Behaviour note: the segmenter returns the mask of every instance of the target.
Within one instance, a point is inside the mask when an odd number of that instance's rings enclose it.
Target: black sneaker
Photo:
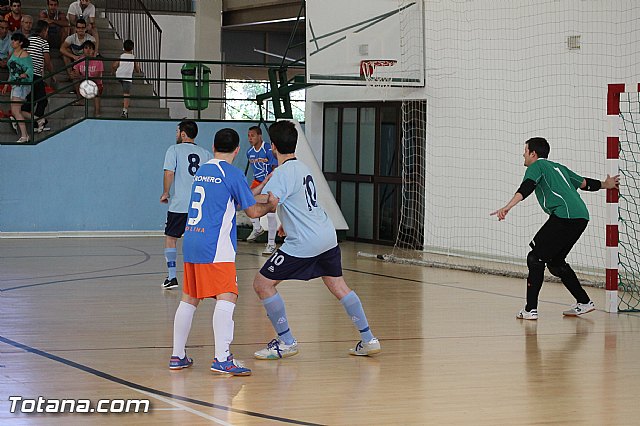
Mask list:
[[[163,284],[163,289],[172,289],[178,287],[179,285],[176,277],[170,279],[169,280],[167,276]]]

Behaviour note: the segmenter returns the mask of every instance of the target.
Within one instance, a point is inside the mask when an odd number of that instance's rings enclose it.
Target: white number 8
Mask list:
[[[204,187],[200,186],[196,186],[193,191],[201,196],[199,201],[193,201],[190,208],[197,210],[197,214],[195,218],[189,218],[187,223],[191,226],[196,225],[202,218],[202,205],[205,199],[205,191]]]

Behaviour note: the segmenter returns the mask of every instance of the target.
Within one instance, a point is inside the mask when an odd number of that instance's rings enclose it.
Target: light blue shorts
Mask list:
[[[12,98],[19,98],[23,100],[25,100],[30,92],[31,92],[31,86],[25,85],[21,85],[23,86],[12,86],[11,95]]]

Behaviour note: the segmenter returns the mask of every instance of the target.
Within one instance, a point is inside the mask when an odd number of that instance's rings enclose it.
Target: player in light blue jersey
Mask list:
[[[372,355],[381,352],[380,343],[370,330],[360,299],[347,285],[343,277],[340,251],[334,225],[319,203],[313,177],[308,167],[295,157],[298,134],[294,124],[289,121],[280,121],[270,126],[269,131],[273,152],[277,157],[279,165],[263,189],[261,197],[267,197],[269,192],[278,202],[277,210],[282,223],[279,233],[286,234],[285,242],[267,261],[254,279],[254,289],[260,298],[277,335],[264,349],[255,352],[255,358],[274,360],[298,354],[297,342],[289,328],[284,302],[275,287],[282,281],[290,279],[305,280],[321,277],[328,289],[342,304],[345,310],[360,333],[361,339],[350,351],[350,355]]]
[[[253,182],[250,188],[254,188],[262,183],[267,176],[277,167],[277,160],[273,154],[270,143],[263,141],[262,130],[257,126],[251,126],[248,132],[248,139],[251,146],[246,153],[249,164],[253,173]],[[277,221],[275,213],[267,213],[268,229],[268,238],[266,246],[262,253],[263,255],[270,256],[276,250],[275,240],[277,228]],[[260,223],[260,218],[252,219],[253,229],[247,240],[249,242],[254,242],[264,231]]]
[[[182,237],[185,229],[193,178],[201,165],[213,158],[212,152],[196,145],[194,141],[198,133],[198,126],[194,121],[184,120],[178,125],[176,133],[176,144],[169,147],[165,155],[164,167],[163,191],[159,202],[169,204],[165,229],[165,244],[164,253],[168,269],[168,275],[163,284],[163,289],[171,289],[179,286],[176,275],[177,247],[177,240]]]

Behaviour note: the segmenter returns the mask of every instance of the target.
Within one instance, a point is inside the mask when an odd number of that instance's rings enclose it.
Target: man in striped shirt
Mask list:
[[[32,57],[34,73],[34,84],[33,91],[29,94],[25,103],[21,108],[26,119],[30,119],[32,115],[31,111],[32,99],[35,104],[35,109],[33,118],[37,120],[37,132],[42,132],[46,127],[47,119],[41,118],[49,101],[46,98],[45,83],[43,77],[45,69],[51,73],[53,70],[49,50],[49,45],[47,38],[49,24],[43,20],[39,20],[36,24],[33,36],[29,37],[29,46],[27,50]]]

